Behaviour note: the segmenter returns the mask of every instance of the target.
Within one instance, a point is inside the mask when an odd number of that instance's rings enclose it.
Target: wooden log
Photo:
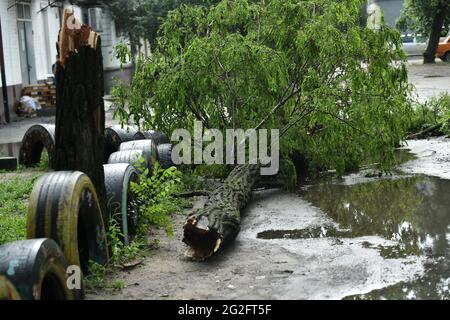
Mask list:
[[[106,191],[104,181],[103,160],[104,152],[105,115],[103,98],[104,92],[103,65],[100,36],[89,27],[78,22],[71,10],[65,10],[64,15],[63,25],[59,35],[58,50],[60,58],[56,72],[57,86],[56,137],[55,150],[52,167],[57,171],[67,170],[74,171],[80,171],[88,175],[96,189],[102,211],[106,212]],[[107,227],[108,222],[104,221]]]
[[[183,240],[189,247],[187,254],[193,258],[202,261],[207,259],[216,253],[222,248],[234,240],[240,230],[241,214],[241,210],[246,206],[250,199],[252,194],[252,190],[260,175],[260,165],[238,165],[230,174],[223,184],[211,194],[204,208],[198,210],[187,218],[184,228],[184,235]]]
[[[425,137],[425,136],[441,129],[445,124],[449,122],[449,120],[447,120],[427,128],[418,133],[412,134],[407,137],[408,140],[420,139]]]

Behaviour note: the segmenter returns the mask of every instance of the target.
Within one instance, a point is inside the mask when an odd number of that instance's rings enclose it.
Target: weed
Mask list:
[[[111,263],[114,265],[118,265],[123,264],[131,260],[135,259],[139,257],[142,250],[145,246],[145,242],[139,237],[135,237],[129,245],[125,245],[123,241],[124,236],[121,231],[120,226],[116,221],[117,220],[112,219],[110,223],[108,235],[111,252]]]
[[[121,280],[117,280],[113,285],[113,289],[119,291],[125,288],[125,283]]]
[[[85,283],[86,289],[91,290],[100,288],[104,288],[107,286],[106,277],[107,271],[108,271],[107,267],[97,263],[93,261],[89,261],[88,268],[89,268],[89,272],[90,273],[85,276]]]
[[[43,171],[45,171],[49,169],[49,156],[47,150],[44,148],[41,155],[40,164],[39,162],[38,168]]]
[[[174,167],[165,170],[161,168],[159,164],[155,163],[152,174],[148,168],[140,168],[141,173],[138,183],[131,183],[131,190],[139,200],[139,211],[142,217],[141,231],[145,230],[150,226],[154,226],[164,228],[168,236],[173,236],[173,227],[171,214],[178,212],[183,206],[183,200],[174,197],[175,194],[183,189],[182,184],[182,173]]]

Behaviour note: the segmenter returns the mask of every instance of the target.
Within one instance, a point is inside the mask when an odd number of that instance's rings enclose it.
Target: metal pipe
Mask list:
[[[10,119],[9,106],[8,100],[7,85],[6,78],[5,63],[4,59],[3,40],[2,31],[1,20],[1,16],[0,18],[0,60],[1,78],[2,82],[3,102],[5,115],[5,119],[7,123],[10,123]]]
[[[48,5],[46,5],[40,9],[40,10],[35,13],[38,14],[50,7],[53,7],[54,4],[58,2],[61,2],[61,0],[54,0],[53,2],[52,0],[51,4],[49,0]]]

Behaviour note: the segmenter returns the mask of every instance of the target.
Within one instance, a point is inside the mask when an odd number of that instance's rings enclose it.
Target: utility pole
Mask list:
[[[7,85],[6,78],[5,63],[4,59],[3,40],[2,34],[1,17],[0,19],[0,59],[1,79],[2,83],[3,103],[4,107],[5,119],[7,123],[10,123],[9,105],[8,100]]]

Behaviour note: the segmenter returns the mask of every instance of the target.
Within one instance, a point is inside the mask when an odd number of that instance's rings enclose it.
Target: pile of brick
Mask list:
[[[39,101],[42,108],[50,108],[56,106],[56,86],[53,84],[48,84],[37,84],[28,86],[24,86],[22,90],[22,96],[29,96]]]

